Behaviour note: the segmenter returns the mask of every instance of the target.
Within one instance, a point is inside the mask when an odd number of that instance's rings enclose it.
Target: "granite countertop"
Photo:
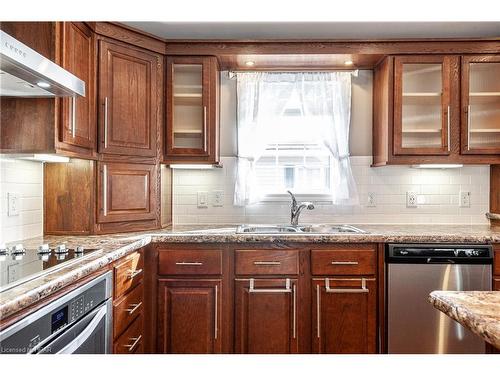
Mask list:
[[[310,243],[366,242],[381,242],[420,243],[426,242],[443,243],[448,242],[465,243],[477,243],[500,242],[500,228],[492,228],[488,226],[416,225],[355,225],[369,233],[317,234],[310,233],[302,234],[279,234],[275,235],[259,234],[236,234],[236,226],[225,226],[176,226],[154,231],[125,233],[106,235],[78,236],[44,236],[21,241],[26,249],[36,249],[39,245],[47,243],[52,247],[63,244],[68,247],[83,246],[87,248],[99,248],[103,251],[93,253],[80,261],[0,293],[0,319],[4,319],[18,311],[31,305],[137,249],[151,243],[236,243],[287,242]],[[11,246],[16,243],[11,243],[6,246]]]
[[[441,291],[433,291],[430,295],[429,300],[433,306],[475,333],[483,339],[500,350],[500,291],[469,291],[465,292]]]

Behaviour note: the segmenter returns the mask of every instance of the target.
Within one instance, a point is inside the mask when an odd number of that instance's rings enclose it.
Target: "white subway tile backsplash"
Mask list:
[[[303,211],[300,222],[307,223],[329,222],[334,223],[373,224],[381,223],[424,224],[428,223],[445,224],[488,224],[484,214],[488,211],[489,197],[489,166],[468,166],[458,169],[428,170],[411,168],[407,166],[391,166],[371,169],[372,157],[350,157],[353,173],[358,189],[360,204],[355,206],[335,206],[317,201],[315,210],[311,212]],[[265,202],[245,207],[237,207],[232,205],[236,167],[236,157],[222,157],[223,169],[209,170],[174,170],[174,224],[225,224],[232,225],[246,223],[286,223],[289,219],[289,202]],[[221,189],[224,193],[224,207],[197,208],[197,191],[212,191]],[[417,208],[406,208],[406,195],[407,191],[415,191],[422,202]],[[458,208],[460,190],[471,192],[471,207]],[[368,191],[375,194],[375,207],[366,206]]]
[[[28,238],[39,236],[43,234],[43,163],[21,160],[0,158],[0,243],[16,241],[21,241]],[[16,192],[20,195],[18,216],[8,216],[8,205],[7,194],[10,192]]]

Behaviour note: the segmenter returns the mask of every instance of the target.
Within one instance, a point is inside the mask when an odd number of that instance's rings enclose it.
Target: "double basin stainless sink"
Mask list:
[[[237,229],[236,233],[241,234],[315,234],[360,234],[367,233],[366,231],[350,225],[341,225],[319,224],[314,224],[312,225],[300,225],[296,226],[288,225],[240,225]]]

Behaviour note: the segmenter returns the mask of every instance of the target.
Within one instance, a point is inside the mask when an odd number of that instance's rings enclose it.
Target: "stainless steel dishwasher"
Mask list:
[[[433,307],[428,301],[429,293],[434,290],[464,291],[475,290],[491,290],[493,257],[491,245],[453,245],[389,244],[386,249],[388,353],[423,354],[435,354],[453,353],[457,354],[474,353],[485,353],[485,343],[476,335]]]

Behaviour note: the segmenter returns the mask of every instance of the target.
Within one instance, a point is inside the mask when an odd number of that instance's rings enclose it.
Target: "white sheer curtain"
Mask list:
[[[263,73],[238,73],[237,78],[238,112],[238,149],[237,176],[235,185],[234,204],[240,206],[258,202],[261,198],[261,192],[256,182],[255,163],[262,154],[268,142],[265,123],[269,124],[274,116],[281,116],[294,91],[300,95],[304,116],[313,116],[322,120],[321,131],[316,134],[318,144],[324,144],[331,154],[333,164],[330,173],[331,200],[333,204],[341,205],[356,204],[358,200],[357,190],[351,169],[349,157],[349,133],[351,106],[351,72],[316,72],[282,73],[267,72]],[[304,122],[304,127],[307,128],[308,124]]]
[[[234,204],[240,206],[256,203],[261,199],[261,193],[256,180],[255,163],[259,158],[267,145],[266,129],[265,124],[269,122],[272,117],[281,115],[293,91],[293,82],[283,77],[283,73],[242,73],[237,75],[237,85],[238,107],[237,115],[238,147],[237,176],[235,185]]]

